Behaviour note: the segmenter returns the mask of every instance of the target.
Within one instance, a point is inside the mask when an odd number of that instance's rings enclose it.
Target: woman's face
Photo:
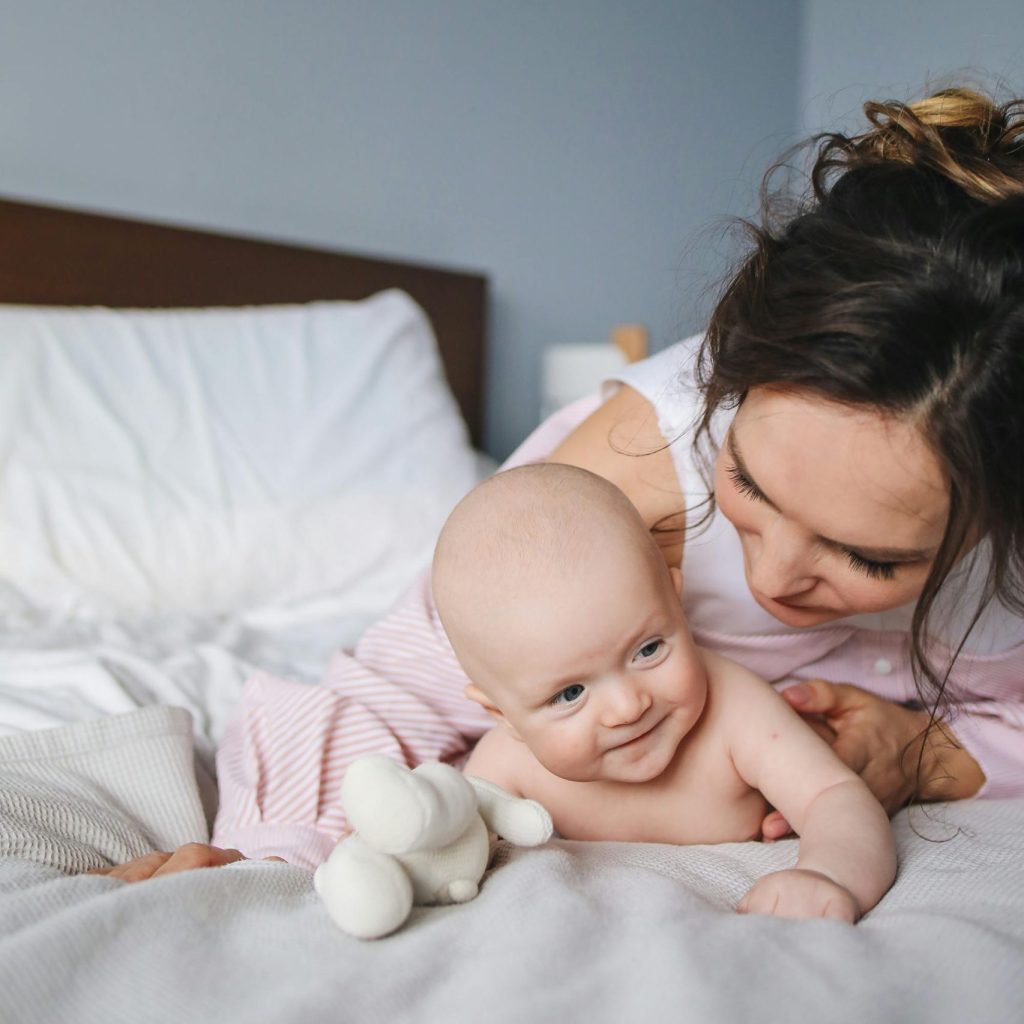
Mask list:
[[[737,412],[717,460],[714,485],[718,506],[736,528],[743,546],[746,577],[752,595],[765,610],[784,623],[801,628],[854,614],[884,610],[908,603],[919,595],[943,535],[949,508],[947,483],[938,461],[914,426],[870,409],[849,408],[806,393],[757,388],[750,391]]]

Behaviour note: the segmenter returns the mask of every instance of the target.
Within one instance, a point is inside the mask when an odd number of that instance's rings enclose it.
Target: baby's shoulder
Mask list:
[[[532,756],[523,742],[512,736],[504,726],[497,725],[483,735],[474,748],[464,768],[464,774],[481,778],[500,786],[512,795],[519,797],[525,796],[522,790],[526,766]]]
[[[751,692],[774,694],[773,687],[762,678],[741,664],[710,649],[700,647],[698,651],[704,663],[707,674],[709,691],[714,695],[724,696],[730,694],[745,695]]]
[[[719,720],[731,720],[738,717],[749,721],[751,714],[758,708],[785,702],[769,683],[739,663],[710,650],[699,648],[707,672],[709,709]]]

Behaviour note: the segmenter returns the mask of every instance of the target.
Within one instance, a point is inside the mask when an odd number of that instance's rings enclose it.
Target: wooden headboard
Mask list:
[[[0,302],[42,305],[96,305],[139,308],[255,305],[337,299],[356,300],[393,286],[405,290],[424,308],[433,324],[452,391],[459,404],[475,444],[481,444],[487,293],[487,279],[480,275],[239,237],[0,199]]]

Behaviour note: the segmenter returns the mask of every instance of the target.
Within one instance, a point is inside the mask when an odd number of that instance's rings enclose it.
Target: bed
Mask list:
[[[465,907],[417,909],[405,929],[382,941],[361,944],[332,926],[303,868],[253,861],[131,885],[81,873],[87,867],[207,838],[216,800],[213,753],[247,675],[256,668],[314,684],[332,650],[350,645],[424,564],[444,513],[492,464],[480,455],[487,283],[483,276],[13,202],[0,202],[0,587],[0,1017],[4,1021],[564,1021],[1016,1021],[1024,1010],[1024,800],[962,802],[896,815],[901,870],[892,891],[859,926],[736,916],[730,909],[756,876],[794,862],[794,842],[680,848],[653,844],[553,842],[535,851],[500,846],[480,896]]]

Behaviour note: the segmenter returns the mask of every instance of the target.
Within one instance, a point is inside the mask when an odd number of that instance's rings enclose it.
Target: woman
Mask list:
[[[771,679],[812,679],[784,691],[798,711],[825,716],[821,729],[892,813],[908,801],[1024,793],[1024,592],[1021,585],[1024,510],[1024,101],[998,108],[979,94],[953,89],[912,105],[867,104],[872,129],[859,136],[824,135],[812,173],[813,200],[780,227],[752,228],[754,246],[715,309],[696,364],[704,405],[697,429],[698,463],[714,461],[714,512],[706,544],[686,538],[686,584],[697,641],[730,654]],[[639,392],[624,387],[551,456],[586,466],[616,481],[654,525],[673,516],[673,467],[689,498],[699,490],[691,456],[674,445],[647,459],[632,458],[655,405],[666,443],[686,399],[663,388],[665,375],[650,367],[636,370]],[[768,821],[765,835],[779,835],[781,823]]]
[[[545,457],[589,468],[613,481],[630,497],[662,544],[667,562],[683,566],[686,612],[698,642],[732,656],[784,690],[892,812],[910,801],[1024,794],[1024,601],[1021,582],[1024,500],[1024,100],[999,107],[977,93],[950,89],[911,105],[867,103],[870,128],[858,136],[821,135],[808,200],[779,225],[768,202],[762,226],[750,228],[753,246],[721,296],[704,338],[681,343],[629,369],[602,394],[557,413],[530,438],[509,464]],[[488,724],[461,692],[466,682],[444,638],[424,577],[387,617],[367,632],[353,654],[338,654],[320,688],[256,676],[246,686],[243,706],[217,757],[222,800],[213,842],[312,866],[326,857],[346,824],[337,800],[337,781],[352,758],[376,750],[410,762],[459,759]],[[161,853],[137,878],[189,864]],[[785,834],[787,823],[771,815],[763,825],[766,839]]]

